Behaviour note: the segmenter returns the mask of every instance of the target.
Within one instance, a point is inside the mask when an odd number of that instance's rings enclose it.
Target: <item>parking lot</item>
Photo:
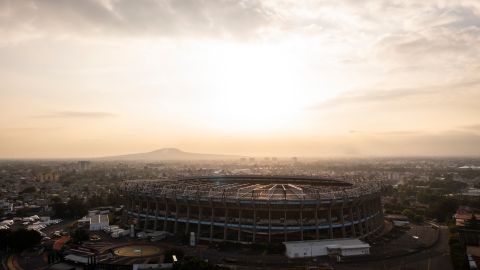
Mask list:
[[[389,240],[384,238],[385,242],[371,248],[372,254],[369,260],[361,262],[353,262],[335,265],[335,269],[344,270],[376,269],[415,270],[428,269],[449,270],[453,269],[449,255],[448,238],[448,228],[443,226],[438,229],[434,229],[429,225],[412,225],[410,229],[398,234],[398,238]],[[395,232],[394,234],[390,236],[395,236]]]
[[[395,228],[388,234],[378,239],[372,243],[371,254],[374,257],[389,257],[396,256],[414,251],[420,248],[431,246],[436,241],[438,234],[438,230],[429,225],[416,225],[412,224],[409,228]]]

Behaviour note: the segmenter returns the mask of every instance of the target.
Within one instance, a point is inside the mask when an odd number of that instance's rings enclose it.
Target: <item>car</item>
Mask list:
[[[95,235],[92,235],[89,237],[90,241],[97,241],[101,240],[101,237],[97,235],[93,234]]]

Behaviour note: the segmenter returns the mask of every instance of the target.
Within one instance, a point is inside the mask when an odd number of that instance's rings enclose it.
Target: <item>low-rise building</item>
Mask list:
[[[480,220],[480,214],[478,213],[478,209],[473,208],[468,206],[460,206],[457,210],[454,216],[456,224],[456,226],[463,227],[465,226],[465,222],[472,219],[474,216],[476,220]]]
[[[327,256],[329,255],[346,257],[349,256],[362,256],[370,254],[370,245],[358,239],[352,238],[346,239],[336,239],[320,240],[300,241],[284,242],[286,249],[286,256],[289,258],[299,258],[323,256]]]
[[[392,222],[393,225],[397,227],[407,227],[410,223],[410,222],[407,216],[403,215],[398,215],[392,214],[390,215],[386,215],[385,218],[386,219]]]
[[[94,215],[90,216],[90,225],[89,227],[90,231],[97,231],[102,230],[109,226],[109,219],[108,215]]]

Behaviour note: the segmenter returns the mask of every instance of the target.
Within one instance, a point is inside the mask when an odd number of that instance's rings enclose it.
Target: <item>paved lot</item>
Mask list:
[[[396,229],[392,230],[390,234],[377,240],[370,250],[372,257],[386,258],[387,257],[394,257],[417,250],[421,248],[431,246],[436,241],[438,234],[438,230],[433,228],[429,225],[413,225],[413,223],[408,231]]]
[[[408,270],[453,270],[449,256],[448,237],[448,228],[445,226],[441,226],[439,234],[439,240],[429,249],[406,256],[372,262],[367,262],[343,264],[339,264],[335,266],[335,269],[343,270],[376,269]]]

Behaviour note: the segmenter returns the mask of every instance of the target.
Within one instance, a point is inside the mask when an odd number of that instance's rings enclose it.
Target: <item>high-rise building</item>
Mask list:
[[[78,165],[80,171],[85,171],[90,170],[91,164],[91,162],[89,161],[80,161],[79,160]]]

